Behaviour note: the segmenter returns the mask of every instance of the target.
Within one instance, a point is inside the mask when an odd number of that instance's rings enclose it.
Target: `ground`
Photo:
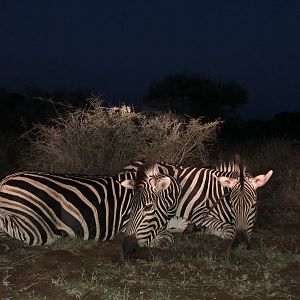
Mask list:
[[[248,250],[242,246],[232,251],[230,247],[230,242],[215,237],[193,233],[175,235],[175,245],[170,249],[157,250],[157,249],[139,251],[132,258],[124,258],[122,252],[122,236],[118,236],[114,241],[98,243],[89,241],[63,239],[50,246],[31,247],[4,237],[0,239],[0,291],[1,299],[135,299],[218,299],[222,300],[237,299],[300,299],[300,228],[296,213],[288,228],[277,223],[277,227],[269,225],[258,223],[252,241],[252,248]]]

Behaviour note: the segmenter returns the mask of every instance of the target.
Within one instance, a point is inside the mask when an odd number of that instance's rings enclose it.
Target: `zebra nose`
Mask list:
[[[232,244],[232,248],[234,249],[235,248],[241,244],[244,243],[246,243],[247,247],[247,249],[250,249],[250,243],[248,235],[246,231],[237,231],[236,235],[235,236],[234,240]]]
[[[123,242],[123,251],[126,257],[127,256],[133,254],[139,247],[136,237],[133,235],[126,237]]]

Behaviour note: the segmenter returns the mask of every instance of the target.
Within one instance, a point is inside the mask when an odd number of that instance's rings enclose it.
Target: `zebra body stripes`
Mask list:
[[[0,230],[12,237],[31,245],[49,244],[60,236],[79,236],[84,239],[109,240],[122,230],[128,221],[130,209],[130,201],[133,195],[133,191],[125,188],[120,184],[121,181],[136,178],[136,172],[131,172],[108,177],[71,176],[29,172],[21,172],[5,177],[0,184]]]
[[[161,173],[168,174],[177,179],[182,188],[181,197],[176,214],[176,220],[171,220],[170,224],[176,224],[177,218],[181,222],[179,231],[184,230],[188,223],[193,224],[198,230],[227,239],[234,239],[234,246],[244,241],[250,246],[250,239],[255,221],[256,217],[256,189],[266,183],[274,172],[270,171],[265,175],[261,175],[254,177],[250,174],[245,172],[245,165],[244,167],[237,156],[236,159],[227,165],[223,164],[217,169],[186,167],[168,164],[161,162],[158,163],[159,169]],[[128,170],[134,170],[143,162],[136,162],[125,168]],[[174,225],[168,225],[169,229],[173,227]],[[188,222],[182,222],[182,220],[188,220]]]

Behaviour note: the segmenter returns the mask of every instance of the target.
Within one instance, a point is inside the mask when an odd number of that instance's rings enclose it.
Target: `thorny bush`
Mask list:
[[[30,141],[31,145],[23,159],[23,165],[25,169],[62,173],[98,174],[109,175],[120,171],[125,166],[136,160],[151,158],[177,164],[202,165],[206,163],[208,154],[208,148],[216,137],[217,130],[222,122],[218,120],[204,124],[201,119],[193,119],[183,120],[172,114],[152,114],[140,112],[135,112],[132,108],[125,105],[111,108],[103,107],[100,98],[94,97],[84,109],[76,109],[54,119],[47,124],[39,124],[26,134]]]

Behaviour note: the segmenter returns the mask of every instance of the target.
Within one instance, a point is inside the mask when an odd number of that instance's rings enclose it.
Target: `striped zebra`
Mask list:
[[[139,248],[144,246],[157,247],[162,247],[166,244],[172,242],[172,237],[166,231],[167,223],[176,213],[180,198],[181,188],[177,180],[170,176],[160,174],[157,164],[144,164],[139,171],[136,179],[126,180],[121,183],[124,187],[137,191],[132,200],[130,216],[129,221],[126,227],[125,236],[123,246],[125,255],[130,254]]]
[[[223,164],[215,169],[209,168],[202,168],[186,167],[168,164],[161,162],[158,163],[160,172],[164,174],[168,174],[177,179],[181,186],[182,190],[181,199],[176,213],[176,217],[171,220],[168,225],[168,229],[173,232],[182,231],[190,224],[198,230],[209,234],[218,236],[224,239],[233,239],[233,247],[245,241],[249,249],[250,245],[250,239],[255,221],[257,212],[257,196],[256,189],[266,184],[273,172],[272,170],[263,175],[259,175],[255,177],[246,172],[246,165],[241,162],[240,158],[236,155],[235,159],[228,164]],[[128,170],[135,170],[142,162],[137,161],[124,169]]]
[[[148,186],[144,185],[135,190],[124,187],[124,183],[137,178],[137,172],[120,173],[114,176],[96,176],[64,175],[30,172],[19,172],[6,177],[0,182],[0,230],[8,235],[29,245],[37,245],[48,244],[60,237],[67,236],[73,237],[78,236],[86,240],[90,239],[106,241],[111,239],[119,232],[125,230],[130,216],[131,200],[139,194],[148,195],[145,190]],[[150,242],[156,235],[153,234],[146,239]]]

